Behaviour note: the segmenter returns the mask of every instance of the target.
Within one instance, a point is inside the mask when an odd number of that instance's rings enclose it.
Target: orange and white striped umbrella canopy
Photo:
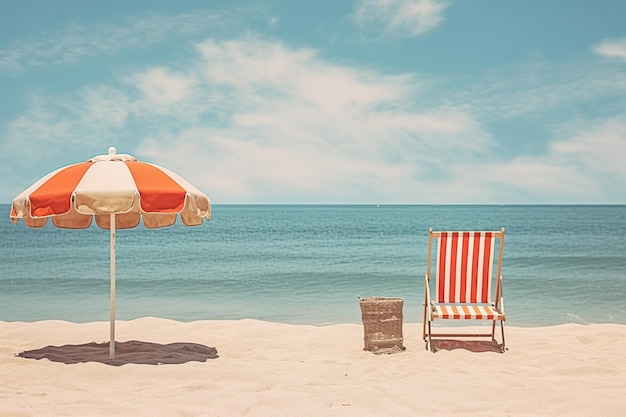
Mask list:
[[[200,225],[204,219],[210,219],[210,199],[183,178],[163,167],[140,161],[128,154],[116,154],[115,148],[110,148],[108,154],[94,157],[85,162],[70,165],[59,169],[45,176],[16,197],[13,201],[10,217],[15,224],[21,218],[29,227],[43,227],[50,217],[55,226],[62,228],[86,228],[90,226],[94,217],[99,227],[107,230],[110,226],[110,214],[115,214],[116,229],[136,227],[142,218],[145,226],[149,228],[169,226],[175,223],[178,213],[185,225]]]

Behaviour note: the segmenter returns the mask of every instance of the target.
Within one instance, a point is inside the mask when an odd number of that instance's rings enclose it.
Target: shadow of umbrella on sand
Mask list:
[[[180,364],[192,361],[204,362],[210,359],[218,358],[217,349],[196,343],[180,343],[162,344],[139,341],[118,342],[115,357],[109,357],[109,343],[89,343],[78,345],[50,346],[39,349],[22,352],[16,356],[31,359],[45,359],[66,364],[74,364],[88,362],[96,362],[114,366],[129,364],[160,365],[167,364]]]
[[[28,227],[42,228],[50,217],[54,226],[59,228],[82,229],[90,227],[93,218],[101,229],[110,229],[110,276],[111,298],[109,357],[115,357],[115,230],[137,227],[142,218],[145,228],[156,228],[174,225],[179,214],[183,223],[188,226],[200,225],[204,219],[209,220],[211,212],[209,198],[181,177],[165,168],[141,161],[128,154],[117,154],[115,148],[110,147],[107,155],[96,156],[84,162],[70,165],[49,173],[19,195],[13,200],[10,217],[14,224],[21,218]]]

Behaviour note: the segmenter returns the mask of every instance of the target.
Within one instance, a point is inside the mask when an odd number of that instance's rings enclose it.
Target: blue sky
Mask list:
[[[7,202],[50,170],[106,153],[109,146],[176,171],[210,196],[213,203],[498,204],[531,204],[626,203],[626,1],[540,0],[511,1],[489,0],[219,1],[167,0],[90,2],[78,0],[0,0],[0,202]]]

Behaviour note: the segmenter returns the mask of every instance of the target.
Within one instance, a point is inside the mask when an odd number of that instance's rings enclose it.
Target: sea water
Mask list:
[[[626,206],[474,205],[463,206],[381,205],[213,205],[213,220],[195,228],[177,224],[168,228],[148,230],[142,226],[116,232],[116,318],[122,320],[151,316],[184,321],[247,318],[298,324],[357,323],[361,320],[358,296],[404,297],[404,322],[421,322],[429,228],[440,230],[506,230],[502,271],[507,321],[510,325],[529,326],[568,323],[626,323]],[[0,205],[0,257],[0,321],[30,321],[56,319],[80,322],[109,320],[110,255],[109,232],[95,227],[82,230],[60,230],[49,224],[40,230],[26,227],[21,220],[16,226],[9,221],[10,205]]]

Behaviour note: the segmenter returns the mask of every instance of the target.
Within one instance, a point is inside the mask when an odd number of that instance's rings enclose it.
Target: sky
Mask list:
[[[475,0],[253,0],[149,0],[92,2],[79,0],[0,0],[0,203],[7,203],[47,172],[106,153],[110,147],[177,172],[209,196],[213,204],[626,204],[626,2],[619,0]]]

